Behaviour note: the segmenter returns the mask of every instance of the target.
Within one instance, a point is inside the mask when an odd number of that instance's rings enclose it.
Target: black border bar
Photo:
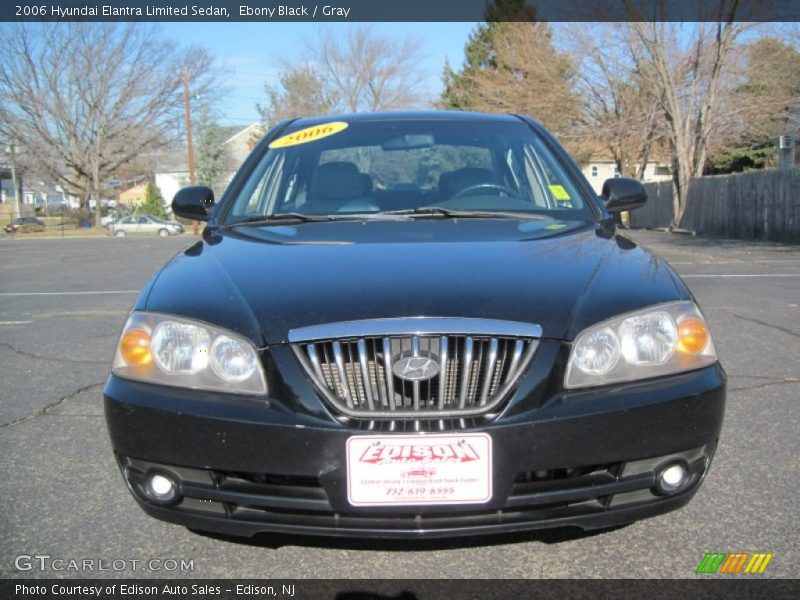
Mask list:
[[[473,22],[486,21],[613,22],[647,21],[666,22],[704,22],[727,21],[750,22],[800,22],[800,2],[794,0],[448,0],[141,0],[4,0],[0,5],[0,22],[41,21],[57,22],[76,21],[233,22]]]
[[[178,598],[197,598],[221,600],[249,600],[274,598],[284,600],[505,600],[511,598],[535,598],[539,600],[555,600],[591,598],[646,598],[650,600],[670,599],[682,597],[697,598],[789,600],[800,596],[800,580],[754,579],[752,575],[728,576],[705,575],[685,580],[600,580],[522,580],[518,579],[492,580],[323,580],[317,579],[293,580],[210,579],[206,580],[166,579],[48,579],[0,580],[0,597],[6,600],[40,599],[53,600],[79,600],[92,599],[113,600],[174,600]]]

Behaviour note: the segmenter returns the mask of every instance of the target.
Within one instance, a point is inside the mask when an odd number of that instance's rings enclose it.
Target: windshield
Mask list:
[[[308,128],[292,127],[274,141],[238,191],[224,219],[224,224],[283,217],[359,218],[426,215],[531,218],[592,221],[595,215],[584,195],[558,160],[530,127],[523,122],[492,120],[380,120],[349,123],[332,119],[330,123]]]

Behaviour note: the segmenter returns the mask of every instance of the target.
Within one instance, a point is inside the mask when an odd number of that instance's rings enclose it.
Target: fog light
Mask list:
[[[147,478],[145,482],[144,489],[146,496],[154,502],[161,504],[168,504],[174,501],[178,495],[177,487],[174,481],[167,476],[159,473],[152,473]]]
[[[660,470],[656,478],[656,486],[659,491],[665,494],[673,494],[678,492],[685,488],[689,482],[690,476],[687,466],[682,463],[673,463]]]

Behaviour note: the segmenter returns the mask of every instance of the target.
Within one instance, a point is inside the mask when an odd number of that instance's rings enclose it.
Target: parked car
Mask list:
[[[707,323],[688,287],[668,264],[616,230],[614,215],[641,206],[647,198],[638,180],[608,179],[599,198],[565,151],[540,124],[524,116],[433,112],[372,114],[285,121],[268,133],[242,167],[218,205],[208,187],[181,189],[171,205],[179,217],[208,221],[202,239],[175,256],[146,284],[124,326],[104,393],[109,436],[127,487],[148,515],[196,529],[246,536],[269,532],[384,538],[473,535],[567,525],[590,529],[615,526],[678,509],[694,496],[708,471],[720,435],[725,399],[725,379]]]
[[[114,212],[111,212],[106,215],[101,217],[100,221],[101,225],[107,227],[112,224],[130,215],[130,213],[126,213],[122,214]]]
[[[110,223],[107,227],[109,235],[113,235],[119,237],[124,237],[128,235],[156,235],[164,237],[171,235],[176,235],[184,232],[184,228],[180,223],[169,221],[165,221],[153,215],[143,214],[145,215],[132,215]]]
[[[44,231],[46,227],[44,222],[35,217],[20,217],[15,219],[4,227],[4,231],[7,233],[22,233],[39,232]]]

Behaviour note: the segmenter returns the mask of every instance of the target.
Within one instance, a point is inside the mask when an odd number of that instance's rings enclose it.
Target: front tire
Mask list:
[[[126,237],[127,235],[127,233],[125,231],[121,230],[115,232],[115,236],[118,237]]]
[[[158,236],[161,237],[165,237],[169,236],[169,233],[167,229],[160,229],[158,232]]]

